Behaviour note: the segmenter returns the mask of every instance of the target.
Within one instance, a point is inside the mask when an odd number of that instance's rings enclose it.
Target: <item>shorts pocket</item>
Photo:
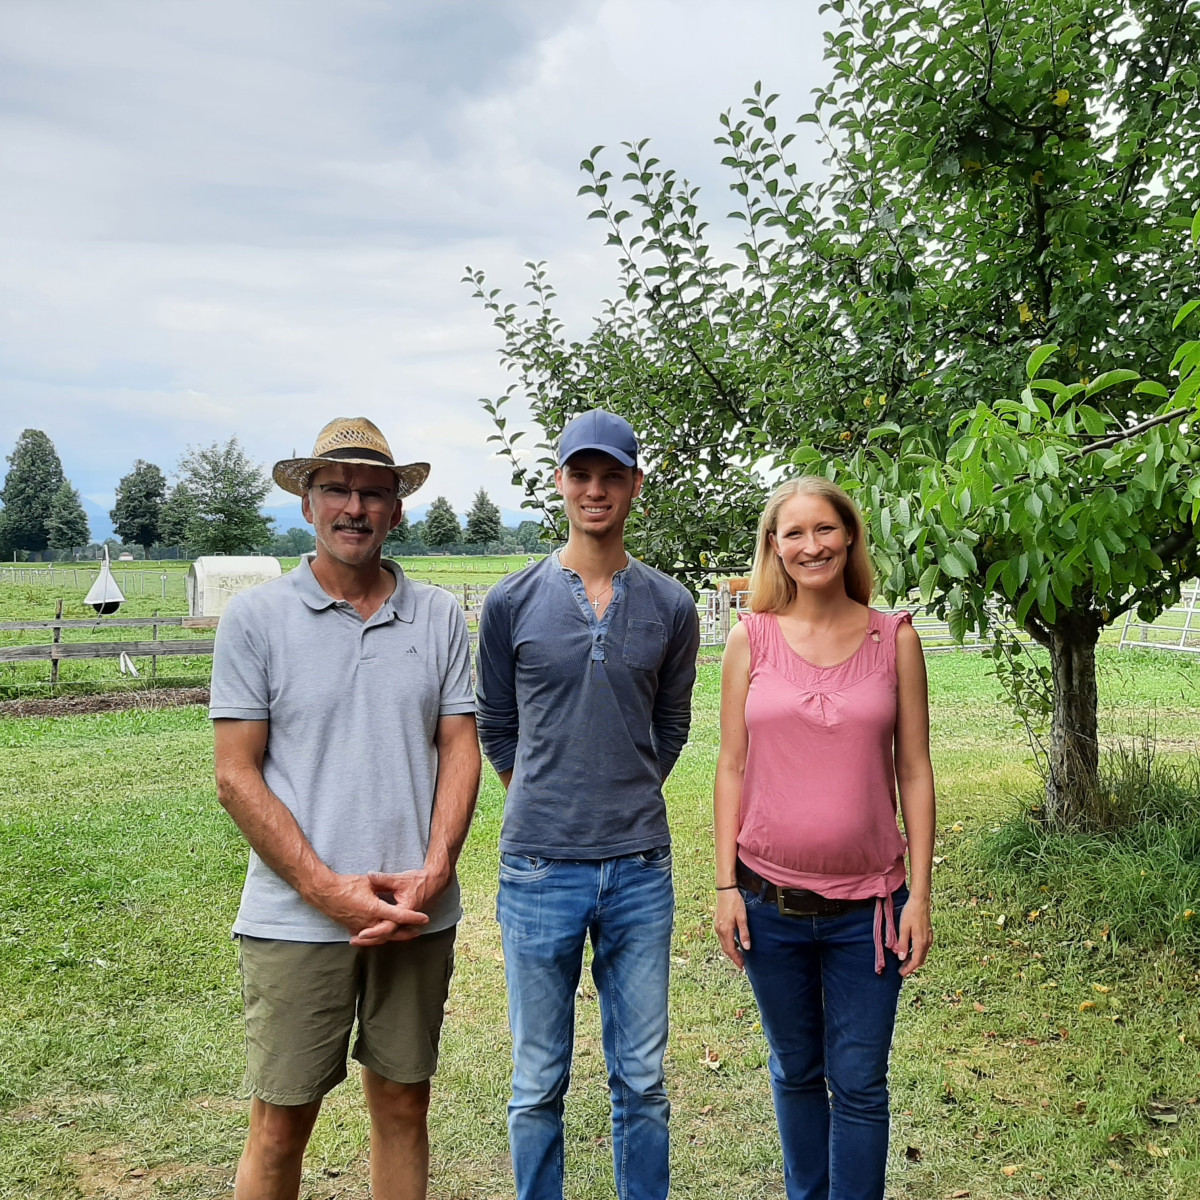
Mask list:
[[[631,619],[627,625],[623,655],[623,664],[633,669],[651,671],[660,667],[665,656],[666,640],[666,630],[662,622]]]

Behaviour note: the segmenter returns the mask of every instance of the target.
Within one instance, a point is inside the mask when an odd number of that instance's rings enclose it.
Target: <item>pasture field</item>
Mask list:
[[[244,1132],[240,1007],[234,946],[228,936],[244,870],[245,846],[214,798],[209,727],[201,708],[0,721],[0,1198],[32,1200],[226,1197]],[[929,965],[903,989],[893,1063],[893,1149],[888,1196],[912,1200],[937,1197],[1180,1200],[1200,1194],[1200,930],[1183,915],[1200,907],[1200,853],[1171,862],[1132,847],[1103,863],[999,876],[980,850],[1013,816],[1033,781],[1028,752],[979,656],[939,655],[930,662],[940,806],[935,893],[936,945]],[[782,1198],[763,1043],[749,986],[721,956],[712,933],[710,790],[715,759],[719,663],[702,661],[693,738],[668,786],[678,899],[669,1057],[676,1197]],[[493,917],[501,792],[489,771],[461,868],[466,907],[432,1116],[434,1198],[463,1200],[511,1195],[504,1120],[508,1059],[500,945]],[[1152,728],[1164,752],[1195,752],[1200,734],[1200,663],[1101,651],[1107,735],[1137,736]],[[610,1146],[596,995],[585,973],[567,1134],[569,1194],[591,1200],[611,1195]],[[366,1128],[354,1076],[330,1096],[312,1143],[302,1194],[310,1200],[366,1197]]]
[[[67,619],[95,619],[94,629],[64,631],[63,640],[109,642],[150,640],[149,629],[115,627],[82,603],[98,568],[93,564],[20,564],[16,569],[0,565],[0,621],[52,620],[58,599],[64,599],[63,616]],[[160,657],[152,680],[149,659],[136,660],[141,676],[136,683],[120,673],[117,659],[65,659],[60,661],[59,682],[65,692],[94,690],[113,691],[155,683],[164,687],[207,686],[211,665],[210,657],[185,655]],[[185,587],[188,561],[145,562],[113,565],[114,576],[127,598],[117,618],[187,615]],[[396,559],[412,579],[446,586],[460,584],[489,585],[527,564],[529,555],[499,556],[425,556]],[[24,699],[52,694],[49,687],[50,663],[43,660],[32,662],[0,662],[0,699]],[[0,646],[47,643],[52,639],[49,631],[0,631]],[[159,640],[212,640],[212,630],[190,630],[164,625],[158,629]],[[284,573],[296,566],[298,558],[280,559]]]

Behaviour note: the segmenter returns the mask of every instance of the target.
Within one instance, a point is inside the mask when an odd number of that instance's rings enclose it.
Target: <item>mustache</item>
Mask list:
[[[373,533],[375,528],[367,518],[346,518],[333,524],[334,531],[340,530]]]

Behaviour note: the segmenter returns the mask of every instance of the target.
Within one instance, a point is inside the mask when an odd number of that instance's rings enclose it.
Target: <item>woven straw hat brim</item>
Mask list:
[[[415,492],[426,481],[431,465],[423,462],[392,465],[381,463],[377,459],[340,457],[336,458],[311,457],[280,461],[274,465],[272,476],[277,485],[284,490],[295,495],[303,495],[313,474],[322,467],[337,465],[360,465],[383,468],[392,471],[397,479],[398,497],[403,498]]]

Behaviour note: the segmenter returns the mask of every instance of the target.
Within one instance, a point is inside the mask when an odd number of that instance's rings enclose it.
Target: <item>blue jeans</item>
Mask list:
[[[517,1200],[562,1200],[564,1192],[563,1100],[568,1088],[574,1035],[575,999],[586,938],[593,946],[592,972],[600,1005],[603,1043],[612,1102],[612,1146],[618,1200],[665,1200],[669,1184],[667,1101],[663,1068],[668,1026],[668,980],[674,905],[669,847],[662,847],[642,853],[602,860],[549,860],[502,853],[497,911],[502,933],[514,1067],[508,1119]]]
[[[745,953],[746,971],[755,994],[770,1052],[770,1075],[783,1152],[787,1200],[883,1200],[889,1130],[887,1068],[901,981],[898,956],[887,950],[883,975],[875,975],[874,906],[856,908],[837,916],[802,917],[781,915],[776,905],[743,888],[751,946]],[[908,892],[903,886],[894,896],[897,921]]]

